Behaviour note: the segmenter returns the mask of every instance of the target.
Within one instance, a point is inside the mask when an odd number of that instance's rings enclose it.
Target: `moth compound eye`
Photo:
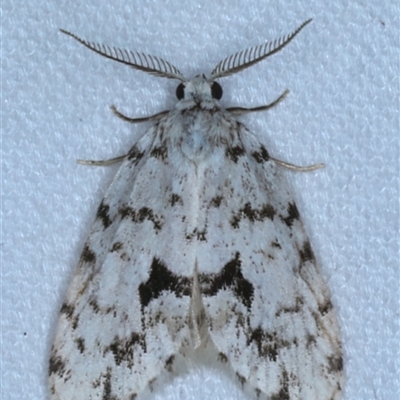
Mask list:
[[[176,91],[176,96],[178,100],[180,100],[184,98],[184,85],[185,84],[181,83],[177,86]]]
[[[223,92],[222,88],[217,82],[213,82],[211,87],[211,91],[212,97],[218,100],[222,98]]]

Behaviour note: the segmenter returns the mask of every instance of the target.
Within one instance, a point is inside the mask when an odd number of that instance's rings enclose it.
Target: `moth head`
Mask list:
[[[215,81],[208,80],[204,74],[203,75],[199,75],[190,80],[179,83],[176,89],[176,96],[178,100],[194,100],[207,98],[211,98],[216,100],[220,100],[222,98],[223,92],[221,85]]]

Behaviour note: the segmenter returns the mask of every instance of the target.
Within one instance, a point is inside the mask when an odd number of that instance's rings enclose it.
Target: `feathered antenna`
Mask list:
[[[122,63],[139,70],[144,71],[150,74],[162,77],[184,81],[185,79],[180,71],[169,62],[161,58],[146,54],[108,46],[88,41],[79,37],[74,34],[60,28],[61,32],[73,38],[91,50],[105,57]]]
[[[243,50],[228,57],[219,62],[211,73],[210,79],[212,80],[233,74],[249,67],[259,62],[265,58],[277,52],[287,45],[304,27],[312,21],[312,19],[308,19],[294,31],[288,35],[282,37],[271,42],[267,42],[263,44]]]

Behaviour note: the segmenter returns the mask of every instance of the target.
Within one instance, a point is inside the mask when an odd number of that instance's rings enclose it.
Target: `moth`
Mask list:
[[[151,388],[158,377],[175,371],[177,364],[204,351],[210,351],[236,375],[245,390],[251,391],[258,399],[323,400],[340,399],[343,383],[341,340],[338,325],[327,285],[323,279],[301,221],[297,207],[284,176],[282,169],[309,171],[320,166],[299,167],[273,158],[257,136],[248,130],[236,117],[249,113],[268,110],[283,100],[288,90],[270,104],[252,108],[233,107],[224,109],[221,105],[222,89],[217,80],[245,69],[281,50],[312,20],[307,20],[289,35],[231,55],[218,63],[208,78],[202,74],[187,80],[176,67],[159,57],[93,43],[66,31],[62,31],[93,51],[105,57],[156,76],[179,80],[176,92],[178,102],[173,109],[142,118],[131,118],[112,108],[117,116],[130,123],[152,121],[153,125],[138,140],[125,155],[104,161],[84,161],[91,165],[122,164],[98,209],[96,217],[62,307],[50,359],[50,391],[52,400],[132,400]]]

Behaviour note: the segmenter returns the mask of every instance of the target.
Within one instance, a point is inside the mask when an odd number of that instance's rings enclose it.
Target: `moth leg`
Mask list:
[[[156,120],[165,115],[170,111],[168,110],[167,110],[157,113],[153,115],[139,118],[131,118],[125,115],[118,111],[116,107],[113,105],[111,105],[110,108],[116,116],[127,122],[134,123],[139,123],[148,121],[152,121]]]
[[[110,107],[114,114],[118,117],[125,121],[132,123],[139,123],[149,121],[153,121],[158,119],[165,115],[170,111],[167,110],[150,116],[139,118],[131,118],[125,115],[118,111],[116,107],[114,105],[110,106]],[[77,159],[77,163],[84,165],[97,166],[108,166],[122,161],[126,158],[128,154],[127,154],[113,158],[104,160],[87,160]]]
[[[82,165],[99,166],[108,166],[122,161],[129,155],[127,154],[113,158],[104,160],[87,160],[79,159],[78,158],[77,163]]]
[[[274,107],[278,104],[288,95],[289,91],[287,88],[276,100],[269,104],[261,106],[251,108],[239,107],[235,107],[227,108],[227,112],[228,111],[235,115],[242,115],[247,113],[263,111],[270,109]]]
[[[325,164],[321,163],[307,166],[300,166],[283,161],[272,157],[269,158],[277,164],[288,169],[299,172],[308,172],[323,168],[325,167]]]
[[[269,104],[262,106],[250,108],[234,107],[226,109],[234,115],[241,115],[252,112],[264,111],[272,108],[279,104],[288,94],[290,90],[286,89],[276,100]],[[299,172],[307,172],[317,170],[325,167],[325,164],[319,163],[321,164],[317,164],[306,166],[300,166],[293,164],[271,157],[269,158],[277,164],[288,169]]]

